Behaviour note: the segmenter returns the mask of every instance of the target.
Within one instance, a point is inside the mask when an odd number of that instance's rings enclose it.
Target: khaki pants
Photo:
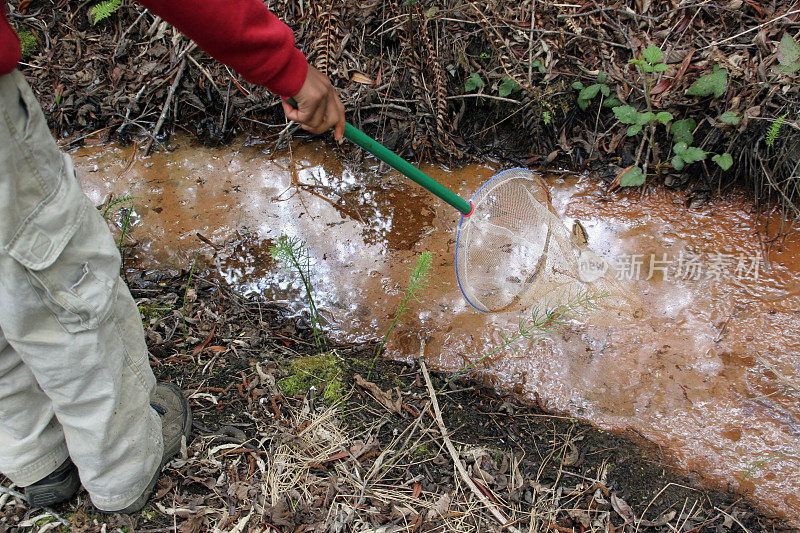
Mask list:
[[[68,156],[61,153],[47,127],[41,108],[19,71],[0,77],[0,471],[18,485],[27,486],[54,471],[69,455],[77,467],[82,483],[99,509],[120,510],[134,501],[144,490],[160,463],[162,452],[161,421],[149,404],[149,396],[155,385],[138,311],[128,289],[119,277],[120,259],[113,238],[100,215],[81,191]]]

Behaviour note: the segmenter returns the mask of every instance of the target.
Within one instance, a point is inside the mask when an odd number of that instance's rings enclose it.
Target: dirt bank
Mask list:
[[[635,0],[607,5],[590,2],[557,3],[528,0],[521,2],[329,0],[307,4],[293,0],[278,0],[269,6],[295,29],[298,42],[313,63],[331,76],[344,98],[353,122],[409,157],[467,157],[495,151],[523,162],[554,162],[611,167],[610,178],[620,180],[623,170],[636,167],[651,180],[719,190],[740,179],[763,197],[775,197],[788,207],[797,203],[800,130],[797,126],[800,10],[796,2],[735,0],[688,3]],[[22,67],[38,92],[54,129],[61,135],[101,129],[110,137],[125,141],[138,132],[150,134],[159,118],[166,119],[159,136],[179,127],[193,132],[209,143],[223,142],[236,132],[252,128],[277,136],[288,133],[276,99],[214,62],[161,21],[131,2],[93,26],[92,3],[49,0],[10,1],[11,21],[23,35],[25,57]],[[629,174],[623,183],[641,181],[639,174]],[[650,46],[659,47],[664,55],[643,52]],[[630,64],[633,58],[646,58],[651,64]]]
[[[81,531],[197,532],[218,528],[225,531],[500,531],[498,516],[520,530],[585,531],[782,531],[780,523],[763,517],[732,495],[694,489],[690,481],[671,474],[658,450],[644,445],[635,435],[623,437],[599,431],[573,419],[548,413],[534,405],[521,405],[472,383],[447,383],[447,377],[428,372],[420,359],[411,365],[380,360],[372,367],[375,346],[316,346],[310,329],[270,303],[239,297],[218,284],[184,273],[180,277],[132,276],[130,280],[143,318],[155,372],[161,378],[178,382],[190,397],[196,417],[194,433],[182,457],[171,463],[156,489],[156,496],[141,514],[129,517],[97,515],[84,494],[49,512],[28,509],[5,480],[0,502],[0,530],[70,528]]]

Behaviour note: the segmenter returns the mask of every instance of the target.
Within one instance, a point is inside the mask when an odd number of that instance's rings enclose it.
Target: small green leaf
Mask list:
[[[503,79],[499,87],[498,92],[499,96],[506,97],[510,95],[511,93],[520,89],[519,84],[512,78],[507,76],[503,78]]]
[[[719,117],[719,121],[731,125],[739,125],[741,118],[737,113],[730,111],[726,111]]]
[[[655,72],[663,72],[669,69],[668,65],[664,63],[659,63],[653,66]]]
[[[655,115],[655,119],[659,122],[665,125],[669,122],[674,118],[672,114],[666,111],[662,111]]]
[[[438,12],[439,8],[435,6],[430,7],[425,13],[425,17],[426,19],[430,19],[434,17]]]
[[[579,93],[578,98],[580,100],[590,100],[596,96],[602,86],[598,84],[594,84],[585,88]]]
[[[716,163],[724,171],[730,169],[733,164],[733,159],[730,153],[726,153],[722,154],[718,154],[712,157],[712,161]]]
[[[572,87],[572,88],[576,90],[580,90],[584,89],[584,85],[582,82],[578,81],[575,82],[573,82]]]
[[[604,97],[608,97],[610,94],[610,89],[609,87],[605,85],[601,85],[600,88],[600,90]]]
[[[673,122],[670,128],[670,133],[672,133],[675,142],[684,142],[687,146],[693,142],[693,130],[696,128],[697,124],[695,120],[690,118],[691,119],[684,119]]]
[[[781,65],[788,65],[797,62],[800,58],[800,47],[788,33],[784,33],[780,43],[779,44],[777,50],[777,59]]]
[[[675,155],[672,159],[672,166],[673,166],[675,170],[680,171],[685,167],[685,162],[681,156],[677,155]]]
[[[603,106],[612,108],[618,106],[619,106],[620,103],[618,99],[614,97],[612,97],[604,101]]]
[[[788,75],[792,75],[800,69],[800,47],[788,33],[784,33],[776,53],[779,64],[773,67],[773,71]]]
[[[718,98],[724,94],[727,88],[728,81],[726,69],[722,69],[715,65],[713,73],[704,75],[693,83],[686,92],[687,95],[702,97],[712,95]]]
[[[645,63],[641,65],[641,68],[646,72],[650,73],[654,72],[655,68],[651,65],[647,63]]]
[[[580,108],[580,109],[585,111],[588,108],[590,101],[588,100],[577,99],[577,103]]]
[[[627,130],[627,136],[631,137],[636,135],[637,134],[642,130],[642,126],[638,124],[634,124],[634,125],[629,126]]]
[[[684,151],[680,152],[676,151],[687,164],[693,163],[699,161],[706,159],[706,152],[696,147],[688,146]]]
[[[486,84],[477,73],[472,73],[465,83],[465,92],[471,92],[479,88],[481,88]]]
[[[537,69],[540,73],[545,73],[546,69],[540,60],[537,59],[532,62],[532,66]]]
[[[688,148],[688,144],[686,142],[680,141],[682,142],[678,142],[674,145],[673,150],[676,154],[680,155],[685,153]]]
[[[637,116],[640,114],[632,107],[627,105],[614,107],[612,110],[616,116],[618,120],[624,124],[637,124]]]
[[[659,47],[655,46],[650,46],[644,50],[643,55],[644,59],[650,63],[654,64],[659,62],[663,56],[663,52]]]
[[[598,83],[603,84],[605,83],[607,79],[607,75],[606,73],[601,71],[601,72],[598,73],[597,78]]]
[[[645,177],[644,173],[641,168],[637,167],[633,167],[622,175],[620,178],[620,185],[624,187],[639,186],[643,185],[645,181]]]
[[[635,118],[635,123],[640,125],[644,125],[656,120],[656,115],[653,113],[648,111],[644,113],[637,113],[637,116]]]

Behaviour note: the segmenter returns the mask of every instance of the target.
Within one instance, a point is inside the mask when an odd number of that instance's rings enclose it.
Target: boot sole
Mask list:
[[[46,507],[61,503],[70,499],[76,494],[80,486],[80,481],[76,472],[73,471],[65,483],[54,484],[50,485],[39,485],[35,487],[30,487],[25,490],[25,494],[31,507]]]

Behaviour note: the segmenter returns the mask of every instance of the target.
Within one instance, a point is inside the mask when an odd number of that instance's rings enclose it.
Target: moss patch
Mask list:
[[[138,309],[144,326],[149,326],[152,319],[160,319],[170,315],[173,309],[170,307],[164,307],[163,305],[149,304],[139,304]]]
[[[39,48],[39,43],[34,32],[32,30],[24,29],[17,32],[21,43],[21,51],[22,59],[26,60],[36,53]]]
[[[292,375],[278,382],[278,386],[288,395],[293,395],[305,393],[313,386],[323,390],[322,399],[327,405],[341,400],[343,395],[344,387],[343,379],[344,373],[341,360],[334,354],[330,352],[301,358],[292,361],[289,370]]]

